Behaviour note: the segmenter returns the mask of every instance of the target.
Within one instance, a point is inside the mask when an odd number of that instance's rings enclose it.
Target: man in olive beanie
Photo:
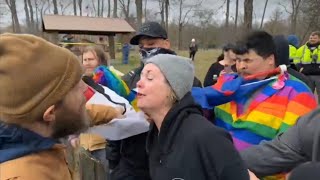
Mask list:
[[[97,115],[91,108],[95,107],[91,105],[88,114],[86,108],[86,100],[84,94],[88,88],[81,79],[82,75],[82,69],[76,56],[66,49],[57,46],[35,36],[23,34],[19,35],[18,34],[0,34],[0,180],[15,179],[26,179],[41,180],[45,179],[60,180],[70,180],[71,176],[65,159],[64,146],[58,143],[57,139],[86,129],[90,123],[90,116],[96,119]],[[99,118],[105,120],[107,118]]]

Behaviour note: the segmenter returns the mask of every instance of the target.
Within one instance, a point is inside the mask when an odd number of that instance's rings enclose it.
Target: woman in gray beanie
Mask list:
[[[161,54],[148,59],[144,68],[141,74],[141,80],[137,83],[138,93],[138,106],[149,118],[152,121],[147,140],[147,151],[149,155],[149,165],[151,178],[154,180],[174,179],[179,180],[189,179],[206,180],[245,180],[249,179],[248,173],[238,153],[233,146],[231,137],[228,133],[221,129],[216,127],[202,116],[201,108],[194,101],[189,90],[191,90],[194,76],[194,69],[190,59],[168,54]]]

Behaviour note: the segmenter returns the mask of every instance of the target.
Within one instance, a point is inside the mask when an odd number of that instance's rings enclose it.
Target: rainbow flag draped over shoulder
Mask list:
[[[232,134],[236,148],[241,151],[254,144],[258,144],[263,140],[270,140],[280,133],[285,131],[290,127],[295,124],[298,118],[314,109],[317,105],[315,97],[307,86],[302,82],[296,78],[288,74],[284,74],[263,80],[258,80],[247,82],[242,78],[235,75],[227,75],[219,77],[217,84],[209,87],[202,88],[193,88],[192,91],[194,98],[204,109],[214,109],[215,113],[215,124],[227,130]]]
[[[107,87],[115,92],[119,95],[123,97],[129,101],[129,102],[136,111],[138,111],[136,95],[136,92],[133,91],[129,89],[126,83],[114,72],[109,68],[107,66],[101,65],[96,68],[93,75],[93,79],[95,82]]]
[[[277,79],[277,77],[273,77],[263,80],[259,81],[255,80],[251,81],[246,81],[241,77],[236,74],[226,74],[219,77],[215,85],[202,88],[196,87],[192,88],[192,94],[196,102],[201,105],[205,109],[213,109],[215,106],[223,104],[242,97],[247,94],[249,94],[261,87]]]

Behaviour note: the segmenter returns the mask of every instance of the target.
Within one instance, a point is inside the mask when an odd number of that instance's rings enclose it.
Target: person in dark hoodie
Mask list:
[[[111,176],[111,180],[149,180],[150,178],[148,167],[148,161],[147,154],[145,149],[145,145],[147,133],[143,133],[124,139],[120,141],[109,141],[110,152],[106,155],[109,160],[110,166],[112,169]],[[158,54],[170,54],[177,55],[174,51],[170,50],[170,41],[168,40],[167,33],[163,27],[159,23],[155,22],[147,22],[142,24],[137,33],[130,41],[130,44],[135,45],[139,45],[139,49],[141,57],[141,65],[123,76],[122,78],[131,90],[132,89],[136,88],[136,84],[140,79],[140,74],[144,66],[145,61],[149,58]],[[201,81],[194,76],[193,86],[198,87],[202,87]]]
[[[141,79],[137,82],[138,98],[138,106],[149,118],[152,121],[148,135],[147,142],[147,150],[149,157],[149,164],[151,179],[156,180],[179,179],[216,180],[248,180],[249,176],[238,153],[233,145],[231,136],[225,131],[213,125],[202,115],[201,107],[196,104],[190,92],[192,87],[194,74],[194,68],[190,59],[178,56],[166,54],[159,54],[147,60],[141,74]]]

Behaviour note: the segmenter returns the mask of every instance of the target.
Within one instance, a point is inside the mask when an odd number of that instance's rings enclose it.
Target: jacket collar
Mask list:
[[[37,153],[37,152],[45,150],[50,149],[57,143],[57,141],[51,138],[49,138],[43,137],[29,130],[20,127],[16,125],[3,123],[4,122],[0,122],[0,163],[1,163],[14,159],[25,156],[32,153]]]
[[[182,99],[171,108],[165,117],[163,122],[161,126],[160,133],[154,123],[151,124],[147,139],[147,152],[149,152],[151,146],[155,143],[157,143],[153,141],[157,139],[160,148],[163,153],[168,153],[170,150],[176,135],[182,124],[186,118],[188,114],[198,114],[202,115],[202,111],[201,107],[197,104],[195,102],[191,94],[192,93],[187,93]]]

